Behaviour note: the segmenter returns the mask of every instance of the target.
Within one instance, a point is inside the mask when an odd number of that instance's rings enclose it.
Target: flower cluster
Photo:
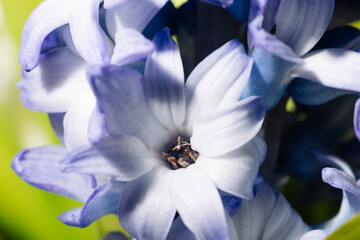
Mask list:
[[[82,206],[63,213],[58,218],[65,224],[82,228],[86,227],[106,214],[117,214],[121,226],[136,239],[324,239],[345,223],[360,210],[360,192],[359,185],[349,163],[339,157],[352,158],[353,154],[343,155],[334,150],[343,142],[344,134],[325,135],[325,131],[337,132],[349,129],[356,145],[360,139],[360,98],[356,101],[353,122],[349,128],[346,116],[337,116],[331,125],[331,117],[312,117],[311,112],[304,110],[309,119],[305,123],[295,119],[284,130],[286,112],[283,102],[295,100],[301,110],[306,105],[318,105],[343,95],[357,95],[360,91],[360,31],[346,26],[327,32],[334,10],[334,0],[218,0],[188,1],[178,9],[168,0],[45,0],[35,9],[24,26],[20,50],[20,63],[23,69],[22,79],[18,84],[23,104],[30,109],[47,113],[60,144],[22,150],[13,158],[12,167],[21,178],[33,186],[84,202]],[[306,223],[277,188],[289,186],[287,179],[292,178],[308,183],[321,174],[323,182],[342,191],[341,207],[337,215],[316,225]],[[201,11],[220,11],[234,22],[238,22],[247,39],[222,39],[218,35],[199,38],[207,41],[198,43],[197,36],[203,33],[201,27]],[[105,239],[126,239],[121,233],[110,233]],[[197,52],[205,52],[207,56],[195,66],[194,59],[198,59]],[[225,21],[218,21],[222,26],[225,36],[229,31]],[[210,42],[223,42],[212,49],[207,51]],[[318,132],[312,129],[320,118],[321,123]],[[231,14],[216,6],[227,8]]]

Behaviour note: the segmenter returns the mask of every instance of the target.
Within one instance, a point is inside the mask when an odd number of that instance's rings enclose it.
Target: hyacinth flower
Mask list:
[[[246,239],[254,239],[265,240],[274,239],[278,240],[297,239],[306,239],[306,238],[300,238],[305,235],[311,239],[310,237],[318,236],[319,232],[310,231],[310,227],[305,224],[302,219],[295,210],[293,210],[283,195],[279,191],[274,191],[262,177],[258,177],[255,184],[257,191],[256,198],[253,200],[242,200],[241,207],[239,211],[235,215],[231,216],[227,215],[227,220],[230,230],[231,240]],[[169,234],[168,239],[190,240],[201,239],[194,235],[184,224],[180,218],[176,218]]]
[[[70,0],[48,0],[42,2],[32,13],[25,24],[22,35],[19,60],[21,65],[25,70],[29,71],[33,69],[38,65],[44,39],[55,30],[62,26],[68,26],[70,30],[72,40],[77,51],[82,58],[90,64],[96,64],[109,63],[111,59],[107,43],[109,40],[105,33],[106,32],[115,40],[114,36],[117,31],[122,28],[132,28],[141,32],[149,22],[168,0],[105,0],[103,5],[106,10],[105,15],[105,20],[107,29],[102,29],[99,16],[99,11],[102,0],[80,0],[75,2]]]
[[[118,212],[120,222],[126,231],[139,239],[165,239],[177,211],[185,224],[197,237],[204,238],[229,239],[229,234],[224,207],[218,190],[245,199],[254,199],[253,185],[266,150],[265,142],[256,135],[260,128],[264,117],[264,110],[258,97],[252,97],[238,102],[239,95],[247,82],[253,62],[245,53],[243,46],[235,40],[226,44],[208,57],[195,68],[185,83],[180,55],[175,42],[170,38],[168,30],[163,30],[153,39],[157,49],[147,57],[144,76],[133,70],[113,65],[94,67],[89,70],[90,83],[105,116],[107,129],[109,136],[105,137],[96,145],[86,145],[68,153],[66,148],[59,146],[52,146],[22,151],[14,158],[13,167],[20,177],[32,184],[43,189],[69,196],[78,190],[77,187],[83,187],[79,192],[85,191],[84,180],[80,181],[82,176],[94,176],[98,183],[82,208],[76,208],[60,215],[59,219],[68,225],[85,227],[103,215]],[[70,176],[77,177],[77,181],[71,182]],[[49,174],[44,165],[51,169]],[[64,172],[59,171],[61,165]]]

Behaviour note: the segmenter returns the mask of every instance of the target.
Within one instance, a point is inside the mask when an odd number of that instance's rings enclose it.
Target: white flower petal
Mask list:
[[[174,176],[168,189],[169,191],[170,197],[184,223],[193,233],[198,239],[215,239],[219,240],[226,239],[230,239],[223,205],[222,204],[220,196],[213,182],[193,164],[185,169],[179,169],[174,171]]]
[[[265,157],[266,151],[266,146],[264,141],[261,137],[257,136],[255,138],[243,146],[225,155],[216,157],[216,158],[205,157],[200,154],[199,158],[197,159],[196,166],[206,173],[212,180],[219,189],[226,192],[239,197],[249,199],[254,199],[254,191],[253,189],[254,183],[258,174],[259,167]]]
[[[85,72],[86,68],[86,63],[81,59],[73,55],[69,49],[65,48],[61,48],[57,50],[47,53],[41,57],[39,66],[31,72],[23,72],[23,79],[17,84],[21,91],[21,100],[25,106],[33,110],[53,113],[54,112],[66,112],[73,101],[83,93],[91,90],[87,81]]]
[[[175,126],[180,126],[183,124],[185,117],[185,110],[184,73],[180,53],[176,44],[170,35],[169,29],[165,29],[156,34],[153,41],[156,46],[156,50],[148,56],[145,68],[144,85],[145,93],[151,109],[160,122],[165,126],[171,129]]]
[[[190,140],[192,145],[192,148],[201,154],[207,157],[212,157],[222,155],[240,147],[252,139],[260,130],[264,117],[265,110],[260,104],[260,98],[256,97],[250,97],[223,109],[219,109],[218,111],[210,112],[207,115],[196,120],[193,129],[193,134]]]
[[[141,177],[127,184],[122,194],[119,205],[118,213],[120,222],[124,229],[137,239],[165,239],[170,229],[176,210],[172,202],[168,196],[168,186],[172,176],[171,170],[159,168],[159,169],[152,171]]]
[[[81,148],[69,153],[63,162],[65,172],[73,172],[96,175],[110,176],[122,181],[130,181],[149,171],[161,162],[161,158],[160,153],[158,158],[141,143],[137,138],[130,136],[122,136],[117,138],[107,137],[101,140],[97,145]]]
[[[187,125],[191,127],[194,120],[197,116],[213,110],[222,105],[227,105],[238,100],[248,80],[249,72],[252,66],[252,60],[247,56],[243,47],[237,40],[232,40],[215,51],[200,63],[192,72],[186,81],[185,88],[187,113],[187,117],[186,121]]]

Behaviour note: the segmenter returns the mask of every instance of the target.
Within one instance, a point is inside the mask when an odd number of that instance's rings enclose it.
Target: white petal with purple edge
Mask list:
[[[141,32],[143,31],[146,26],[150,21],[165,4],[169,0],[129,0],[125,2],[120,4],[119,4],[113,8],[106,11],[106,21],[107,29],[110,35],[113,39],[118,29],[125,28],[133,28]]]
[[[14,158],[12,162],[12,167],[17,174],[24,180],[30,184],[44,190],[83,201],[89,196],[92,191],[84,180],[81,175],[73,173],[63,173],[59,165],[60,160],[66,156],[67,149],[61,146],[52,145],[54,146],[48,146],[31,149],[26,149],[19,152]]]
[[[145,93],[150,107],[154,114],[163,125],[170,129],[177,127],[182,126],[185,118],[185,102],[184,81],[185,83],[183,68],[179,50],[176,44],[170,35],[169,29],[164,29],[156,34],[153,41],[156,46],[156,50],[148,56],[145,67],[144,84]]]
[[[200,154],[199,158],[197,159],[196,166],[206,173],[210,177],[217,187],[219,189],[226,192],[241,198],[250,199],[254,199],[254,191],[253,186],[258,174],[259,167],[265,157],[266,151],[266,145],[264,141],[261,137],[257,136],[255,138],[243,146],[225,155],[214,158],[206,157]]]
[[[73,9],[70,15],[69,22],[71,34],[73,40],[76,48],[85,61],[91,64],[95,64],[110,63],[110,58],[109,51],[106,44],[105,39],[103,35],[103,31],[100,26],[99,21],[99,6],[102,0],[78,0],[72,3]]]
[[[22,34],[20,50],[20,55],[19,60],[22,67],[27,70],[31,70],[37,66],[39,59],[42,43],[46,36],[51,33],[55,29],[66,24],[68,20],[71,9],[71,1],[63,0],[65,1],[52,0],[48,0],[42,2],[32,13],[26,22]]]
[[[105,215],[110,214],[117,214],[117,208],[121,193],[124,187],[125,183],[117,182],[109,179],[106,183],[97,187],[85,203],[83,207],[73,209],[66,212],[62,214],[58,217],[60,221],[70,226],[74,226],[82,228],[86,227],[98,219]]]
[[[73,55],[69,49],[65,48],[62,48],[42,55],[39,66],[31,72],[23,72],[23,79],[17,84],[21,91],[21,99],[23,104],[32,110],[51,113],[54,112],[66,112],[73,101],[83,93],[90,90],[90,88],[86,78],[86,63],[81,59]]]
[[[291,77],[300,77],[323,85],[329,87],[353,91],[360,92],[359,76],[360,72],[360,68],[357,67],[360,65],[360,54],[354,51],[343,49],[327,49],[323,50],[317,50],[304,56],[304,65],[296,65],[291,71]]]
[[[243,200],[242,205],[238,213],[232,217],[237,234],[239,239],[252,239],[275,240],[299,239],[304,234],[311,229],[303,222],[301,218],[291,207],[284,197],[280,192],[275,192],[262,178],[257,185],[258,191],[255,200]]]
[[[85,174],[89,174],[106,176],[110,176],[122,181],[130,181],[151,170],[161,162],[161,156],[158,157],[148,150],[141,141],[134,137],[126,135],[114,138],[110,137],[103,138],[97,145],[81,148],[69,153],[62,163],[65,171],[68,172],[75,172]]]
[[[64,120],[64,138],[65,146],[69,149],[67,150],[72,150],[87,144],[89,144],[88,137],[88,128],[91,114],[95,106],[95,102],[96,100],[92,92],[88,91],[82,95],[75,101],[71,105],[65,115]]]
[[[115,39],[115,46],[113,54],[111,58],[111,63],[118,65],[125,65],[129,63],[133,62],[146,57],[150,52],[154,50],[155,46],[152,42],[144,37],[141,33],[136,30],[127,28],[121,28],[116,32]]]
[[[192,148],[197,151],[202,155],[209,157],[219,156],[220,155],[225,154],[242,146],[256,136],[260,129],[264,118],[265,110],[260,104],[260,97],[250,97],[224,108],[208,113],[194,122],[193,130],[193,134],[190,140],[192,145]]]
[[[252,65],[252,61],[246,54],[243,46],[236,40],[232,40],[215,51],[200,63],[192,72],[186,81],[185,88],[187,113],[187,117],[186,121],[187,125],[191,127],[193,122],[196,117],[208,111],[212,111],[218,107],[223,101],[227,102],[236,101],[238,100],[248,80],[247,78]]]
[[[283,59],[291,62],[298,63],[302,63],[302,59],[301,59],[294,53],[290,47],[282,42],[275,36],[267,32],[262,28],[260,26],[262,22],[263,18],[262,16],[258,16],[258,17],[249,22],[248,33],[248,41],[251,52],[255,47],[259,47],[270,53]]]
[[[230,239],[229,231],[226,220],[224,208],[218,191],[215,185],[208,176],[196,167],[196,163],[184,169],[179,169],[173,172],[174,175],[168,189],[171,199],[184,223],[198,239],[218,239],[216,240]]]
[[[331,20],[334,9],[334,0],[319,0],[315,1],[311,0],[293,0],[291,1],[281,0],[277,10],[274,23],[276,31],[275,36],[283,42],[292,48],[293,51],[299,56],[301,56],[308,52],[318,41],[322,36]],[[264,14],[275,14],[267,12]]]
[[[169,231],[175,216],[176,210],[172,202],[168,196],[168,186],[172,178],[172,170],[166,169],[165,167],[154,170],[131,182],[126,185],[121,197],[119,204],[118,214],[120,223],[124,228],[128,232],[137,239],[157,239],[161,240],[165,239]]]
[[[353,176],[351,176],[345,172],[334,168],[327,168],[329,167],[322,169],[322,177],[323,181],[336,188],[338,188],[350,193],[356,196],[360,199],[360,191],[355,179]]]
[[[112,65],[107,66],[90,68],[88,73],[92,87],[101,108],[105,112],[107,129],[110,135],[121,135],[125,134],[135,136],[140,139],[143,143],[151,149],[162,151],[161,149],[168,140],[165,137],[169,135],[166,130],[155,117],[151,111],[145,98],[145,94],[143,88],[143,79],[142,75],[135,71],[128,69],[119,67]]]

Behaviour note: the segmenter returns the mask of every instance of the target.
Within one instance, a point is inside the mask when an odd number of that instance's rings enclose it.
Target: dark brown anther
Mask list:
[[[180,136],[178,136],[177,140],[177,144],[170,148],[167,153],[163,152],[162,154],[164,159],[171,165],[171,168],[175,170],[179,168],[185,168],[189,166],[193,163],[195,163],[199,155],[199,153],[191,149],[191,144],[185,140]]]

